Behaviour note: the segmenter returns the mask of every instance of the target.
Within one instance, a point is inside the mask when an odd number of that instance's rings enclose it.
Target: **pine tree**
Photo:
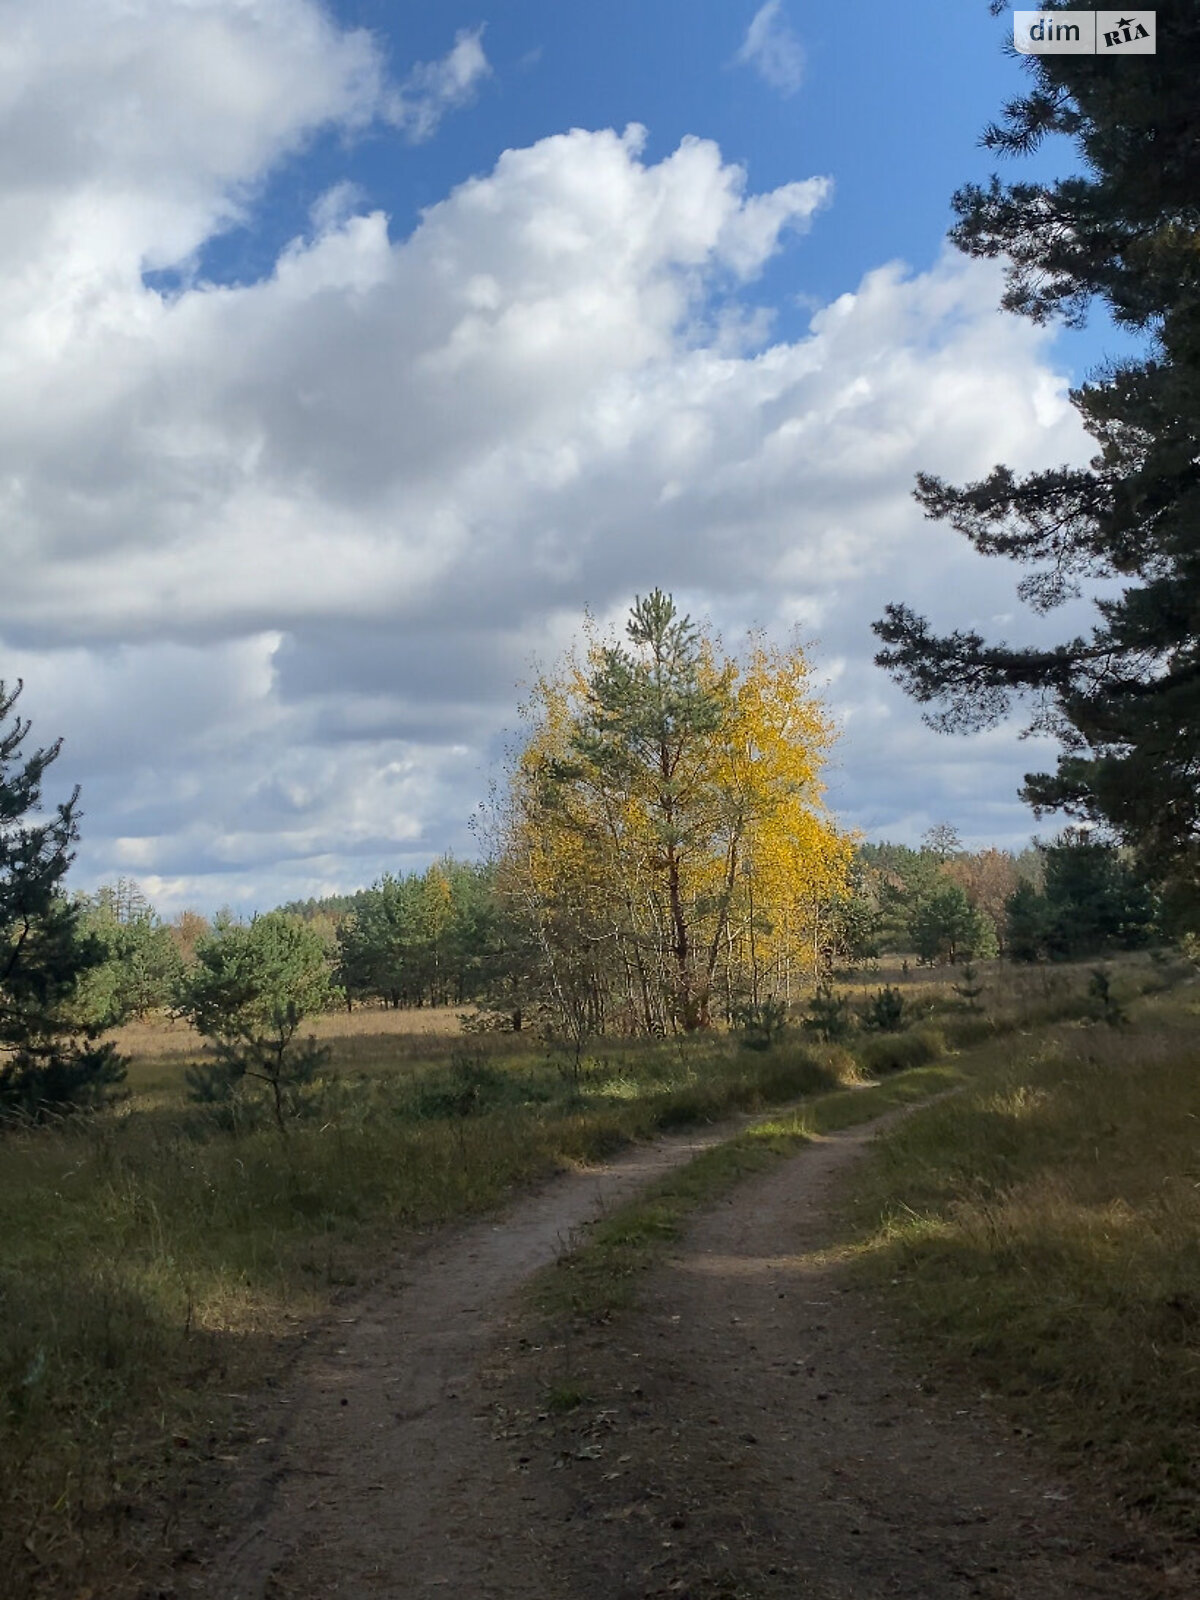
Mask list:
[[[298,1090],[326,1063],[330,1050],[311,1037],[302,1043],[298,1031],[302,1020],[335,1004],[342,997],[331,982],[327,952],[320,934],[298,917],[272,911],[243,926],[218,917],[213,933],[197,944],[195,964],[179,979],[176,1008],[213,1047],[216,1059],[188,1068],[186,1075],[193,1099],[208,1103],[230,1102],[248,1081],[265,1088],[274,1119],[283,1132],[286,1114],[299,1108]]]
[[[1150,942],[1156,931],[1156,906],[1140,875],[1116,848],[1077,829],[1066,829],[1055,840],[1038,846],[1043,860],[1043,890],[1024,884],[1009,898],[1007,920],[1008,947],[1014,960],[1075,960],[1107,950],[1142,948]]]
[[[915,899],[909,914],[908,931],[912,947],[922,961],[929,964],[956,963],[962,958],[994,953],[994,934],[984,915],[973,908],[966,894],[958,884],[948,880],[942,880]]]
[[[69,1012],[80,977],[104,957],[101,948],[81,934],[78,908],[60,888],[78,836],[78,789],[40,822],[42,781],[46,770],[59,755],[61,741],[25,756],[21,749],[31,725],[12,713],[22,685],[10,691],[0,682],[0,1113],[34,1118],[97,1102],[124,1077],[125,1065],[111,1044],[94,1043],[99,1028],[83,1026]]]
[[[982,985],[978,980],[978,971],[969,960],[961,968],[961,981],[951,986],[967,1009],[975,1012],[980,1009],[979,1002],[984,991]]]
[[[1096,301],[1123,327],[1146,337],[1146,355],[1110,366],[1071,396],[1099,450],[1088,468],[1057,466],[1022,478],[1000,465],[983,481],[956,488],[921,473],[916,496],[932,519],[948,521],[984,554],[1005,556],[1030,567],[1018,590],[1035,609],[1045,611],[1078,592],[1083,581],[1117,579],[1122,591],[1097,602],[1093,631],[1048,649],[992,644],[972,630],[939,636],[904,604],[891,605],[875,628],[885,647],[877,658],[921,704],[939,707],[927,720],[952,732],[992,725],[1005,715],[1014,694],[1038,697],[1035,725],[1056,732],[1063,744],[1056,772],[1028,774],[1022,793],[1039,812],[1056,808],[1108,825],[1157,869],[1200,885],[1200,250],[1200,0],[1182,0],[1159,14],[1158,54],[1120,60],[1084,55],[1027,56],[1034,83],[983,136],[999,154],[1024,156],[1056,133],[1074,141],[1083,169],[1057,182],[969,185],[955,195],[954,243],[971,256],[1008,259],[1005,308],[1042,323],[1056,317],[1077,325]]]
[[[802,651],[775,649],[755,638],[742,658],[729,657],[712,633],[679,613],[671,597],[656,590],[631,608],[624,643],[592,642],[585,661],[570,655],[557,673],[538,680],[528,711],[532,734],[515,760],[501,814],[500,876],[506,897],[523,902],[541,943],[552,1009],[585,1008],[597,1033],[624,1010],[626,1026],[650,1032],[709,1027],[716,1001],[729,1013],[742,999],[788,998],[793,975],[819,960],[825,911],[846,891],[850,847],[823,815],[819,770],[833,732],[812,692]]]

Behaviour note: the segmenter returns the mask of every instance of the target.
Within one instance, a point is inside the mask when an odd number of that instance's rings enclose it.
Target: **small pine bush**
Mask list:
[[[1126,1011],[1112,990],[1108,972],[1102,967],[1097,967],[1092,970],[1088,986],[1088,995],[1095,1007],[1097,1018],[1110,1026],[1117,1027],[1123,1025],[1129,1020]]]
[[[770,1049],[784,1034],[787,1021],[786,1005],[778,999],[767,999],[758,1003],[748,1003],[733,1008],[731,1018],[742,1046],[760,1051]]]
[[[824,1043],[836,1043],[848,1036],[855,1025],[848,1000],[836,994],[830,982],[826,980],[818,985],[803,1022],[803,1027]]]
[[[877,992],[867,1005],[863,1015],[863,1024],[870,1031],[884,1033],[901,1031],[905,1022],[905,1001],[898,988],[887,986]]]
[[[863,1042],[856,1051],[863,1067],[870,1075],[879,1076],[927,1065],[941,1057],[945,1051],[945,1039],[940,1031],[930,1028],[918,1028],[903,1032],[878,1035]]]
[[[979,1003],[984,988],[978,981],[978,972],[972,963],[968,962],[962,967],[962,981],[953,985],[953,990],[968,1010],[977,1012],[980,1008]]]

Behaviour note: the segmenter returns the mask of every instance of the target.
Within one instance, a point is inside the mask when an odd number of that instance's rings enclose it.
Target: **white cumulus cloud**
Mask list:
[[[470,104],[474,99],[482,82],[490,75],[491,70],[482,42],[484,27],[460,31],[453,46],[446,56],[434,62],[420,63],[413,68],[402,86],[389,97],[387,112],[389,120],[403,131],[410,142],[419,143],[432,137],[446,114]]]
[[[944,814],[970,836],[1004,839],[1029,830],[1013,792],[1040,753],[1004,729],[976,741],[939,741],[871,662],[870,620],[895,598],[983,627],[1012,606],[1012,577],[921,517],[910,496],[918,467],[960,478],[1088,453],[1038,330],[998,314],[996,271],[949,256],[923,275],[886,264],[816,314],[803,337],[777,340],[751,286],[768,261],[805,231],[832,193],[827,179],[810,175],[761,195],[712,142],[690,137],[662,161],[647,161],[642,130],[575,130],[502,154],[493,169],[455,188],[402,237],[351,188],[333,188],[261,282],[156,293],[141,278],[146,262],[196,250],[316,128],[382,116],[387,93],[370,39],[338,28],[307,0],[166,0],[152,7],[91,0],[74,8],[73,138],[39,108],[64,90],[50,36],[67,18],[67,0],[25,16],[20,72],[6,56],[0,139],[21,125],[37,158],[0,174],[0,217],[24,219],[0,234],[0,564],[0,677],[24,675],[37,738],[66,737],[56,777],[84,785],[81,884],[135,869],[163,905],[258,904],[359,884],[445,848],[472,849],[465,822],[485,789],[534,656],[552,657],[590,609],[617,618],[635,593],[660,583],[734,635],[750,623],[812,635],[845,729],[830,794],[847,822],[913,830]]]

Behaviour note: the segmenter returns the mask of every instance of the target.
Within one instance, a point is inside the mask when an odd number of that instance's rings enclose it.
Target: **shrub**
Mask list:
[[[301,1103],[297,1092],[325,1064],[329,1052],[312,1038],[302,1045],[297,1032],[304,1017],[325,1008],[338,993],[331,984],[320,934],[283,913],[269,913],[242,927],[227,921],[196,945],[196,962],[178,981],[177,1009],[214,1047],[217,1062],[190,1070],[188,1080],[192,1100],[208,1104],[229,1103],[247,1078],[269,1091],[274,1119],[282,1132],[286,1113],[294,1114]]]
[[[918,1028],[904,1032],[879,1035],[863,1042],[857,1053],[865,1070],[877,1076],[927,1065],[940,1058],[945,1052],[945,1039],[940,1031],[932,1028]]]
[[[483,1113],[512,1098],[512,1085],[509,1078],[490,1064],[482,1053],[455,1051],[448,1071],[418,1083],[413,1109],[419,1118],[465,1118]]]
[[[787,1013],[785,1004],[777,999],[767,999],[756,1003],[747,1003],[733,1008],[731,1017],[742,1047],[758,1050],[766,1050],[772,1047],[782,1036],[786,1029]]]
[[[896,1032],[903,1028],[905,1020],[905,1002],[899,990],[892,986],[886,986],[877,992],[864,1009],[863,1024],[868,1030],[876,1032]]]
[[[1093,1003],[1097,1019],[1113,1027],[1121,1026],[1128,1021],[1128,1015],[1117,997],[1112,990],[1109,975],[1104,967],[1095,967],[1091,973],[1088,986],[1088,997]]]
[[[978,981],[977,969],[969,962],[962,967],[962,980],[951,987],[967,1010],[976,1011],[980,1010],[979,1001],[983,993],[983,987]]]
[[[214,1040],[212,1058],[184,1068],[189,1100],[212,1110],[218,1127],[247,1129],[258,1124],[258,1107],[249,1103],[258,1099],[269,1105],[276,1124],[282,1129],[286,1117],[299,1115],[305,1106],[303,1091],[330,1062],[332,1047],[318,1043],[313,1035],[301,1044],[295,1039],[296,1018],[293,1013],[278,1018],[275,1039]]]
[[[110,1100],[113,1090],[125,1080],[127,1062],[111,1042],[82,1045],[77,1043],[43,1050],[25,1049],[0,1062],[0,1123],[10,1121],[15,1124],[42,1121],[77,1110],[95,1109]]]
[[[826,981],[819,984],[803,1021],[803,1027],[824,1043],[835,1043],[846,1037],[853,1029],[854,1021],[848,1001],[835,993],[831,984]]]

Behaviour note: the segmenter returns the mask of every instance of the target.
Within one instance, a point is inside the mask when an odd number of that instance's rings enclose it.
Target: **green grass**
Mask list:
[[[584,1240],[540,1275],[533,1286],[534,1304],[550,1320],[568,1316],[600,1322],[631,1303],[638,1279],[678,1240],[689,1216],[728,1193],[741,1180],[771,1167],[820,1135],[875,1119],[890,1110],[948,1091],[964,1080],[961,1066],[947,1062],[906,1071],[880,1084],[818,1094],[805,1105],[781,1117],[769,1118],[705,1151],[659,1181],[608,1218],[588,1228]]]
[[[885,1294],[926,1371],[989,1395],[1073,1466],[1094,1471],[1125,1500],[1164,1526],[1195,1536],[1200,1530],[1200,1011],[1194,990],[1134,1004],[1129,1027],[1063,1026],[997,1054],[964,1092],[909,1119],[875,1148],[852,1206],[857,1268]]]
[[[766,1053],[740,1049],[728,1038],[598,1044],[579,1067],[526,1037],[416,1033],[403,1013],[320,1018],[316,1030],[333,1048],[330,1070],[306,1095],[305,1113],[283,1137],[253,1108],[226,1130],[183,1100],[183,1071],[200,1043],[179,1025],[128,1030],[121,1045],[134,1053],[127,1100],[109,1111],[51,1128],[7,1131],[0,1147],[0,1401],[0,1564],[30,1593],[74,1593],[102,1572],[102,1592],[116,1600],[138,1588],[111,1564],[131,1538],[126,1508],[168,1501],[185,1439],[220,1435],[227,1397],[277,1368],[287,1341],[324,1312],[337,1292],[369,1275],[401,1230],[431,1226],[497,1206],[521,1186],[661,1130],[786,1103],[855,1077],[859,1060],[848,1048],[811,1046],[791,1036]],[[870,1087],[825,1095],[802,1116],[779,1119],[713,1152],[594,1235],[590,1261],[560,1274],[572,1307],[597,1312],[618,1301],[641,1266],[674,1237],[685,1211],[813,1136],[953,1081],[954,1067],[935,1064]],[[924,977],[913,1003],[917,1028],[932,1021],[948,1038],[1000,1038],[1019,1025],[1023,1012],[1078,1009],[1086,974],[1054,973],[1053,981],[1026,974],[990,978],[985,1015],[963,1015]]]
[[[337,1290],[366,1276],[401,1231],[495,1208],[520,1186],[667,1128],[781,1103],[836,1079],[819,1052],[791,1042],[764,1056],[740,1049],[727,1039],[611,1046],[574,1067],[533,1047],[459,1039],[422,1062],[406,1047],[389,1071],[336,1070],[309,1092],[305,1115],[282,1138],[263,1116],[249,1115],[231,1132],[179,1099],[182,1060],[135,1075],[135,1095],[107,1113],[4,1135],[0,1177],[0,1455],[0,1559],[32,1592],[71,1593],[127,1536],[119,1509],[163,1490],[179,1461],[177,1439],[220,1430],[224,1394],[252,1385],[278,1359],[279,1340],[319,1315]],[[103,1591],[115,1597],[126,1592],[110,1570]]]

